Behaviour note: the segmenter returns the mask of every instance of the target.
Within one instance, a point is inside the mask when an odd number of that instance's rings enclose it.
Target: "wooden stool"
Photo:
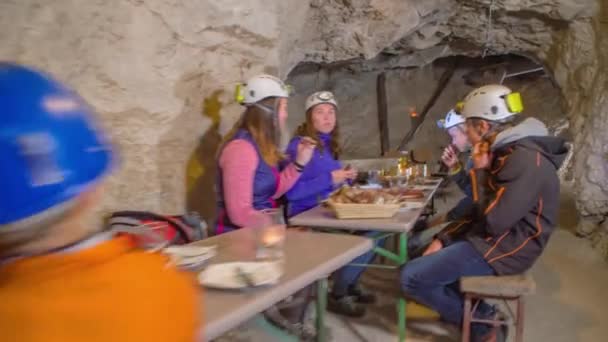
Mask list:
[[[504,301],[513,320],[516,329],[515,342],[523,342],[524,312],[524,301],[523,296],[535,293],[536,285],[531,276],[527,275],[515,275],[513,276],[497,276],[463,277],[460,281],[460,286],[461,292],[465,295],[464,312],[462,331],[462,342],[469,342],[471,323],[482,323],[500,325],[510,325],[507,319],[486,320],[473,318],[473,313],[475,312],[479,302],[472,307],[472,303],[474,299],[496,299]],[[517,312],[514,314],[507,302],[517,302]]]

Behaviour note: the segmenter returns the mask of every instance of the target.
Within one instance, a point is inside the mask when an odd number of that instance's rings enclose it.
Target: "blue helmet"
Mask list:
[[[114,155],[108,140],[97,128],[94,121],[94,112],[79,95],[44,73],[18,64],[0,62],[0,226],[18,221],[40,213],[74,198],[109,172],[113,163]]]

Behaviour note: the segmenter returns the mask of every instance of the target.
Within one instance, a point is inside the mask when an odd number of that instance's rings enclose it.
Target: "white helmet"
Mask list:
[[[446,115],[445,119],[438,120],[437,123],[438,127],[447,130],[458,125],[465,123],[465,118],[457,113],[456,112],[456,111],[452,109]]]
[[[314,93],[308,97],[305,103],[305,111],[307,111],[313,107],[319,104],[328,103],[334,105],[337,110],[338,105],[332,92],[326,91],[321,91]]]
[[[253,104],[270,97],[275,97],[288,98],[290,91],[289,87],[282,82],[279,78],[269,75],[261,74],[249,79],[247,83],[242,85],[241,84],[237,85],[236,96],[237,102],[244,105],[248,105]]]
[[[461,105],[461,113],[466,119],[471,118],[478,118],[490,121],[501,121],[523,111],[523,106],[520,94],[512,92],[508,87],[501,85],[487,85],[476,89],[471,92],[465,97],[464,101]]]

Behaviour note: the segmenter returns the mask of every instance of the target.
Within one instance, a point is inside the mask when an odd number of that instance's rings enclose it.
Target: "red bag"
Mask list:
[[[174,215],[166,216],[150,212],[138,211],[121,211],[112,213],[108,221],[110,229],[120,234],[130,234],[140,247],[148,249],[160,248],[171,245],[178,245],[185,244],[202,239],[207,237],[207,226],[197,213],[190,213],[183,215]]]

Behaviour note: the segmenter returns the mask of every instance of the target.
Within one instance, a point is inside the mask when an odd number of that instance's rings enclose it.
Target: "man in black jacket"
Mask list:
[[[445,214],[440,216],[429,224],[429,227],[446,222],[459,221],[467,214],[471,204],[471,184],[468,176],[468,172],[472,167],[472,163],[469,157],[463,166],[458,157],[458,153],[468,153],[471,147],[471,145],[466,134],[465,118],[453,110],[447,113],[445,120],[438,121],[438,126],[444,129],[450,136],[451,140],[451,144],[446,147],[441,157],[442,162],[449,168],[450,179],[456,183],[465,196],[457,204]]]
[[[441,157],[442,162],[448,167],[449,176],[451,180],[455,182],[464,195],[455,206],[443,214],[435,216],[431,221],[420,219],[412,231],[412,234],[408,240],[408,254],[412,259],[422,255],[426,255],[429,244],[423,237],[422,231],[448,222],[449,224],[442,229],[447,231],[458,229],[460,225],[467,222],[468,218],[466,216],[469,212],[472,204],[471,195],[471,187],[470,178],[468,172],[472,167],[472,162],[468,155],[471,149],[471,145],[466,134],[465,122],[465,118],[452,109],[446,115],[445,119],[442,119],[437,122],[438,127],[444,130],[450,137],[450,144],[444,150]],[[461,163],[458,155],[462,153],[467,153],[467,160],[465,164]]]
[[[469,172],[471,183],[473,201],[468,214],[471,222],[451,231],[442,231],[431,244],[428,255],[412,261],[404,267],[401,279],[403,291],[410,297],[438,311],[444,320],[456,324],[461,324],[463,313],[463,298],[458,289],[458,280],[464,276],[505,275],[521,273],[529,269],[542,252],[556,224],[559,205],[559,180],[556,172],[562,163],[567,151],[562,139],[549,136],[545,124],[531,117],[515,125],[518,114],[523,108],[518,94],[501,85],[489,85],[474,90],[465,99],[462,113],[466,118],[466,131],[473,148],[473,169]],[[473,324],[472,331],[474,341],[504,340],[506,334],[505,330],[497,330],[483,324]],[[490,317],[496,314],[495,309],[486,303],[480,303],[475,317]]]

